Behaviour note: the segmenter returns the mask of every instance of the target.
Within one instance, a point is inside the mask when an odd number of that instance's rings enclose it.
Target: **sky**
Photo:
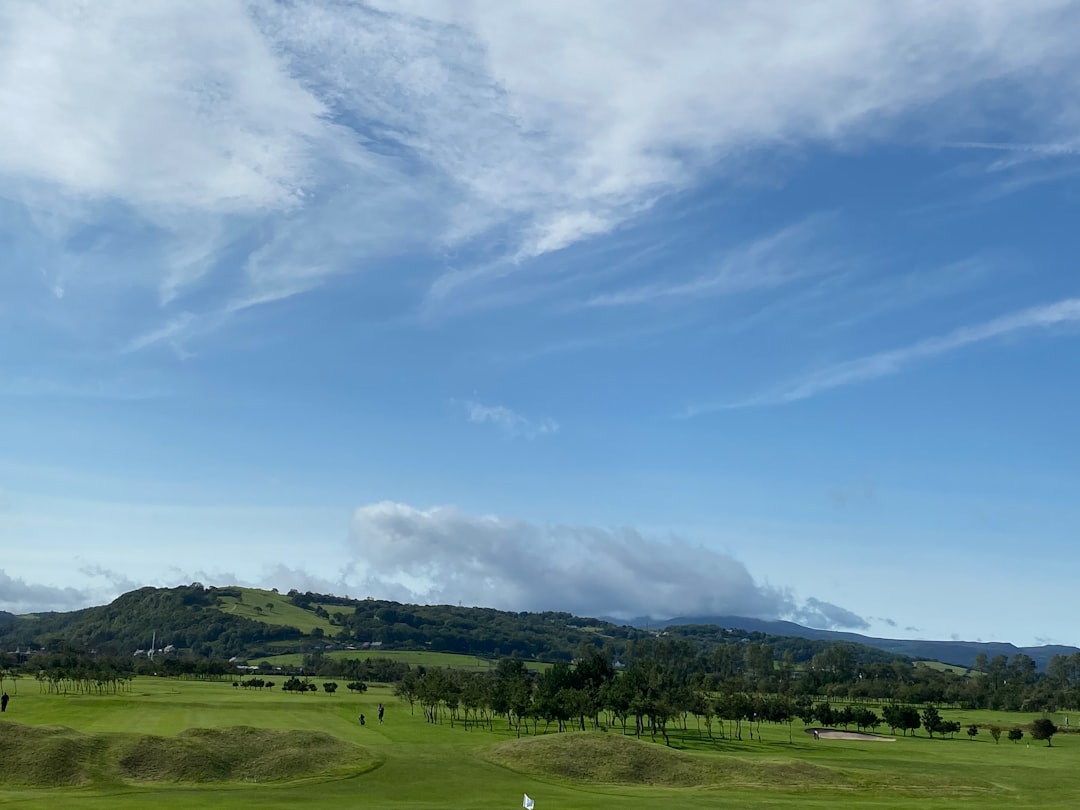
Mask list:
[[[1043,0],[1011,3],[860,0],[783,3],[636,0],[169,2],[6,0],[0,11],[0,609],[19,613],[100,604],[133,587],[201,582],[616,617],[740,614],[883,636],[1080,644],[1068,597],[1080,583],[1080,78],[1080,3]]]

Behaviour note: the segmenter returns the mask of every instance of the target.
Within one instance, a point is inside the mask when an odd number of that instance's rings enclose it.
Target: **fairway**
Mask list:
[[[795,723],[788,743],[788,727],[763,725],[751,741],[744,723],[744,741],[702,739],[691,716],[686,733],[675,727],[670,748],[623,737],[618,731],[542,735],[519,740],[496,718],[494,731],[428,723],[380,686],[362,695],[243,690],[224,683],[139,677],[129,693],[110,696],[44,696],[25,678],[1,723],[67,727],[86,734],[178,735],[191,728],[223,729],[238,726],[323,733],[357,748],[356,771],[338,769],[288,782],[233,782],[214,784],[96,782],[84,787],[27,788],[6,784],[0,798],[3,807],[138,808],[148,807],[267,808],[354,806],[397,808],[514,808],[527,791],[539,808],[798,807],[998,807],[1021,808],[1072,807],[1080,790],[1080,737],[1059,733],[1050,749],[1042,743],[993,743],[985,729],[976,739],[899,738],[889,745],[843,740],[814,741]],[[1007,726],[1035,719],[1029,715],[948,712],[949,719]],[[386,723],[375,721],[377,703],[387,704]],[[362,711],[369,720],[362,728],[356,718]]]
[[[494,670],[497,665],[497,661],[476,656],[458,653],[403,650],[346,650],[338,649],[326,651],[324,657],[336,660],[366,659],[386,659],[414,666],[446,668],[480,671]],[[300,653],[287,653],[265,657],[256,657],[252,662],[257,663],[267,662],[274,666],[300,667],[303,663],[304,655]],[[551,666],[548,662],[525,661],[525,667],[532,671],[541,671]]]

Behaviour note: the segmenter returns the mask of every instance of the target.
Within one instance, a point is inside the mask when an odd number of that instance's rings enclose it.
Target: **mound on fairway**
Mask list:
[[[489,760],[514,770],[542,777],[555,777],[582,782],[673,787],[688,787],[718,785],[752,787],[769,785],[773,788],[798,790],[824,786],[847,787],[852,782],[847,775],[829,768],[795,760],[749,760],[745,757],[707,756],[684,753],[656,744],[617,734],[584,732],[559,734],[509,741],[495,746],[486,753]]]
[[[367,750],[320,732],[239,727],[219,729],[191,729],[173,737],[124,734],[84,734],[63,726],[35,727],[3,722],[0,726],[0,783],[42,787],[102,783],[162,781],[192,783],[243,781],[279,781],[320,774],[370,770],[377,762]]]

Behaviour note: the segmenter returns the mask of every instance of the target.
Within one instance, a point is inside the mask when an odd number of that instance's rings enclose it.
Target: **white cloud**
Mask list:
[[[962,349],[980,343],[1027,331],[1047,329],[1080,322],[1080,298],[1066,299],[1047,305],[1033,307],[980,324],[957,329],[945,335],[925,339],[906,347],[858,358],[829,366],[789,385],[774,393],[764,394],[739,402],[725,404],[692,406],[683,415],[689,417],[724,409],[786,404],[813,397],[831,390],[897,374],[911,364]]]
[[[0,568],[0,609],[12,613],[26,613],[53,610],[71,610],[85,606],[91,597],[86,591],[70,587],[58,587],[49,585],[30,583],[21,578],[9,576],[4,570]]]
[[[786,5],[688,0],[676,15],[659,2],[528,0],[520,2],[380,3],[381,12],[358,4],[305,2],[247,5],[239,2],[41,3],[25,1],[0,5],[0,196],[23,204],[35,230],[12,230],[10,239],[48,243],[66,304],[91,285],[118,299],[135,286],[155,291],[142,305],[167,327],[184,310],[220,325],[228,313],[312,290],[338,274],[368,270],[384,257],[469,246],[464,267],[453,267],[430,287],[429,304],[476,286],[512,282],[534,258],[610,232],[669,195],[713,177],[734,177],[762,150],[796,150],[811,142],[853,148],[903,131],[943,142],[971,141],[1003,130],[1032,143],[1058,143],[1076,122],[1066,101],[1076,95],[1080,14],[1071,2],[811,2]],[[994,129],[979,125],[985,88],[1007,80],[1023,101],[1012,109],[993,93]],[[69,247],[70,238],[100,234],[93,251]],[[147,336],[158,329],[143,310],[132,319]],[[187,297],[209,286],[214,294],[196,305]]]
[[[863,626],[854,614],[817,600],[800,605],[788,591],[757,583],[741,562],[731,556],[677,539],[658,539],[629,528],[609,529],[590,526],[542,525],[490,516],[471,516],[453,508],[418,509],[400,503],[377,503],[356,509],[352,530],[352,543],[358,566],[367,570],[366,589],[373,595],[399,599],[489,606],[512,610],[562,609],[581,615],[607,615],[626,618],[647,614],[658,617],[730,614],[774,618],[808,615],[831,622],[849,621],[848,626]]]
[[[696,183],[703,169],[738,166],[748,150],[821,141],[847,146],[884,135],[903,116],[913,112],[934,128],[961,130],[970,101],[926,112],[939,102],[1005,77],[1044,84],[1047,69],[1072,87],[1076,55],[1070,44],[1080,22],[1073,7],[1061,2],[1004,7],[975,2],[941,4],[929,2],[877,3],[821,2],[776,6],[749,2],[689,3],[675,16],[664,3],[542,2],[508,4],[423,2],[409,4],[412,13],[444,22],[471,34],[487,68],[470,91],[461,89],[431,103],[445,105],[446,116],[429,110],[414,120],[417,136],[434,162],[465,185],[482,190],[487,201],[527,216],[523,254],[559,249],[583,237],[606,231],[647,206],[660,195]],[[502,110],[501,128],[483,127],[470,150],[463,152],[453,135],[461,120],[447,121],[465,93],[469,109]],[[1057,112],[1050,103],[1037,111],[1052,128]],[[403,7],[397,2],[379,4],[396,16]]]
[[[496,405],[486,405],[473,401],[465,401],[464,405],[470,422],[477,424],[492,424],[507,436],[531,439],[541,436],[557,433],[560,426],[556,421],[548,417],[531,418],[504,406]]]
[[[229,213],[295,206],[311,177],[310,141],[324,135],[324,106],[283,70],[270,42],[260,35],[240,3],[203,0],[179,5],[152,0],[144,3],[81,4],[13,2],[0,11],[0,106],[7,122],[0,133],[0,172],[51,184],[76,198],[120,199],[127,204],[166,213],[180,208]]]

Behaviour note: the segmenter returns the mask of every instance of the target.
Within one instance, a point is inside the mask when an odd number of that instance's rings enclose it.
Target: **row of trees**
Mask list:
[[[609,660],[630,659],[646,644],[670,644],[685,661],[682,665],[714,684],[726,684],[735,691],[781,694],[794,700],[805,697],[815,700],[823,698],[837,702],[925,704],[946,705],[1001,710],[1035,712],[1080,708],[1080,689],[1069,680],[1057,681],[1032,670],[1028,656],[994,659],[987,672],[940,669],[912,664],[906,660],[863,662],[855,645],[835,644],[814,654],[808,662],[796,663],[789,651],[778,658],[776,648],[765,642],[720,645],[709,648],[670,637],[639,640],[628,644],[620,655],[608,646],[601,650],[585,642],[578,650],[594,649]],[[352,659],[331,657],[318,650],[304,656],[302,671],[327,677],[353,677],[382,682],[396,682],[404,678],[409,665],[384,659]]]
[[[873,731],[883,724],[907,734],[924,727],[930,735],[957,733],[961,726],[943,720],[934,706],[922,710],[899,704],[885,706],[881,716],[868,706],[833,706],[827,701],[815,704],[806,696],[764,695],[748,692],[740,680],[715,681],[701,671],[678,642],[659,641],[639,646],[631,663],[620,673],[599,650],[584,648],[573,666],[560,662],[537,674],[529,672],[520,660],[502,659],[493,672],[475,673],[460,670],[424,669],[410,670],[395,686],[396,693],[414,709],[418,706],[429,722],[461,722],[464,726],[491,725],[497,717],[504,717],[510,729],[536,733],[539,722],[557,729],[597,727],[603,725],[621,727],[624,733],[658,735],[668,742],[668,729],[674,722],[686,730],[690,717],[703,735],[742,740],[745,732],[752,740],[763,722],[787,724],[790,732],[792,720]]]
[[[92,657],[70,652],[38,656],[33,660],[34,670],[22,674],[32,674],[42,693],[63,694],[113,694],[129,690],[136,673],[132,660]],[[9,677],[20,674],[16,671],[10,671]]]
[[[601,657],[580,659],[574,668],[559,663],[539,674],[529,672],[520,661],[505,658],[493,672],[475,673],[460,670],[422,669],[412,671],[396,685],[396,694],[414,709],[418,706],[428,722],[490,727],[499,716],[518,734],[538,731],[541,722],[560,731],[573,727],[621,726],[624,733],[659,735],[669,743],[669,724],[676,723],[686,732],[690,716],[701,735],[740,740],[760,736],[761,723],[787,724],[790,738],[792,721],[797,718],[805,724],[875,732],[882,725],[906,735],[923,728],[929,736],[954,736],[962,730],[960,722],[944,719],[936,706],[917,707],[898,704],[885,705],[880,715],[870,707],[847,705],[835,708],[827,701],[813,705],[809,700],[710,690],[704,681],[691,677],[680,680],[679,673],[658,662],[638,662],[621,675],[606,667]],[[1051,721],[1042,717],[1032,725],[1032,737],[1049,741],[1057,729]],[[1021,740],[1024,732],[1018,727],[1009,731],[1009,740]],[[966,730],[971,740],[979,734],[979,727],[973,723]],[[997,742],[1002,729],[992,726],[991,734]]]
[[[685,733],[691,716],[699,734],[737,740],[759,736],[762,723],[787,724],[790,740],[792,720],[799,719],[806,725],[875,731],[884,724],[892,733],[913,734],[921,728],[930,736],[954,736],[964,728],[959,722],[944,719],[936,706],[885,705],[879,714],[869,706],[849,705],[834,707],[826,700],[815,705],[806,697],[794,699],[781,695],[766,696],[737,691],[714,690],[709,682],[672,667],[669,659],[638,660],[621,674],[610,669],[599,655],[579,659],[575,667],[558,663],[538,674],[529,672],[521,661],[504,658],[493,672],[475,673],[460,670],[416,669],[396,684],[395,691],[414,710],[418,706],[428,722],[490,727],[501,716],[518,735],[537,732],[541,721],[547,730],[554,724],[557,730],[603,726],[620,727],[624,733],[659,735],[669,744],[669,725],[679,724]],[[1049,742],[1058,729],[1048,718],[1039,718],[1031,727],[1032,738]],[[1017,726],[1009,731],[1008,738],[1018,742],[1025,732]],[[973,740],[979,733],[978,725],[968,725],[967,734]],[[996,743],[1000,737],[1000,727],[989,729]]]

